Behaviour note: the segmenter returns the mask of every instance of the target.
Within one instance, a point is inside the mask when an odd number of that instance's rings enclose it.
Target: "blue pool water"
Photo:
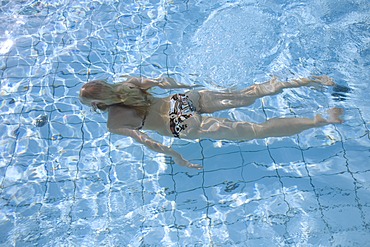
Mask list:
[[[69,0],[41,1],[14,0],[0,2],[0,73],[1,77],[0,239],[0,246],[368,246],[370,239],[370,101],[369,97],[370,31],[370,5],[368,0],[301,0],[182,1],[178,0],[142,1],[77,1]],[[106,126],[106,115],[93,112],[78,101],[78,90],[90,79],[106,79],[117,82],[124,73],[147,77],[170,76],[186,84],[197,83],[214,90],[228,89],[239,90],[254,83],[268,80],[272,75],[287,79],[318,74],[328,74],[340,85],[334,88],[285,90],[282,94],[262,99],[250,107],[221,112],[214,115],[238,120],[262,122],[271,117],[312,117],[315,112],[323,113],[330,108],[336,106],[345,108],[344,124],[310,130],[288,138],[274,138],[245,142],[216,142],[211,140],[189,141],[162,137],[155,133],[148,133],[161,143],[170,144],[188,159],[205,167],[202,171],[187,169],[171,164],[170,160],[124,137],[108,134]],[[173,93],[154,89],[153,94],[163,96]]]

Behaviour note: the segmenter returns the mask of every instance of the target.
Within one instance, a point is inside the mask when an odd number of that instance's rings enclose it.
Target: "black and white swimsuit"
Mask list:
[[[169,113],[170,119],[170,129],[174,137],[180,138],[180,135],[179,137],[181,131],[186,129],[188,125],[184,124],[184,122],[187,118],[188,119],[193,116],[196,110],[194,106],[192,101],[190,100],[186,94],[174,94],[170,99],[170,109]]]

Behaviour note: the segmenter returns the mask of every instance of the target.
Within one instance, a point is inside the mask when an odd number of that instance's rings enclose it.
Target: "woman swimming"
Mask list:
[[[131,137],[140,143],[155,151],[171,156],[177,164],[192,168],[203,168],[199,165],[190,163],[170,147],[158,143],[140,130],[153,130],[164,136],[172,136],[177,138],[192,139],[210,138],[216,140],[231,140],[240,141],[273,137],[290,136],[311,128],[319,127],[330,124],[342,123],[340,117],[343,113],[343,109],[335,108],[328,110],[329,117],[325,119],[319,114],[312,118],[272,118],[261,124],[253,123],[232,121],[228,119],[203,116],[202,113],[212,113],[217,111],[251,105],[255,100],[264,96],[277,94],[286,88],[293,88],[318,84],[329,86],[335,85],[331,78],[324,76],[296,79],[286,82],[280,82],[276,78],[261,84],[256,84],[238,92],[219,92],[204,90],[194,90],[181,94],[177,94],[164,98],[156,98],[149,93],[148,89],[157,86],[164,89],[185,88],[193,88],[189,86],[183,85],[170,78],[150,79],[146,78],[128,77],[126,81],[115,84],[110,84],[100,80],[91,81],[82,86],[80,93],[80,100],[84,104],[103,111],[108,111],[108,121],[107,125],[110,132]]]

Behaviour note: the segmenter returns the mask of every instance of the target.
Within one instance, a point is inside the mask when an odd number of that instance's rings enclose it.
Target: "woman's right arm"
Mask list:
[[[163,89],[174,89],[181,88],[190,89],[195,87],[199,87],[202,85],[188,85],[182,84],[178,82],[172,78],[166,77],[162,77],[154,79],[152,79],[141,77],[131,77],[124,83],[130,83],[139,87],[143,89],[148,89],[155,86],[159,87]]]
[[[133,130],[125,128],[119,128],[115,129],[109,129],[110,132],[113,133],[131,137],[140,143],[151,149],[151,150],[171,156],[174,160],[175,163],[179,165],[184,166],[191,168],[202,169],[202,166],[195,164],[190,163],[190,162],[185,159],[177,152],[172,149],[172,148],[159,143],[150,138],[149,136],[142,132],[137,130]]]

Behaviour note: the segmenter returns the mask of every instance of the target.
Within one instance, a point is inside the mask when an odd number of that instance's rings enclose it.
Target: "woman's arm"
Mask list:
[[[200,87],[202,85],[188,85],[182,84],[178,82],[172,78],[166,77],[162,77],[154,79],[152,79],[141,77],[129,77],[129,79],[124,83],[130,83],[135,85],[143,89],[149,89],[149,88],[157,86],[163,89],[187,88],[188,89],[196,87]]]
[[[131,137],[140,143],[151,149],[151,150],[171,156],[178,165],[185,166],[191,168],[202,169],[202,166],[195,164],[193,164],[183,158],[179,153],[175,151],[171,148],[161,144],[157,142],[152,139],[147,135],[137,130],[133,130],[125,128],[120,128],[116,129],[110,129],[108,130],[112,133],[128,136]]]

